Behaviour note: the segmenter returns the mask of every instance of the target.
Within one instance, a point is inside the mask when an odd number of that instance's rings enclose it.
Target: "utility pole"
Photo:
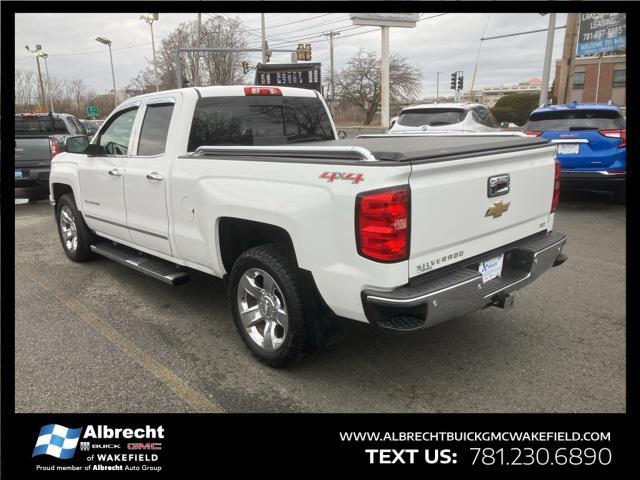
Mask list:
[[[553,52],[554,35],[556,20],[556,13],[550,13],[548,30],[547,31],[547,37],[542,81],[539,102],[540,105],[545,105],[548,101],[548,95],[550,75],[551,63]]]
[[[267,64],[266,39],[266,38],[265,15],[263,11],[261,14],[261,42],[262,60],[262,64]]]
[[[331,110],[333,115],[335,112],[335,99],[336,95],[335,90],[334,62],[334,37],[338,36],[341,34],[338,32],[331,31],[322,35],[329,38],[330,46],[330,81],[331,103]]]
[[[436,72],[437,77],[436,86],[436,99],[435,103],[438,103],[439,101],[439,83],[440,85],[439,77],[442,72]]]
[[[34,50],[30,50],[29,46],[26,44],[25,49],[30,52],[34,55],[36,59],[39,82],[40,98],[40,102],[41,108],[44,108],[46,104],[45,91],[44,87],[39,59],[42,54],[41,45],[36,45]]]
[[[382,126],[385,132],[389,129],[389,91],[390,87],[389,74],[389,31],[390,27],[386,26],[381,26],[381,96],[382,120]]]
[[[45,66],[46,82],[47,95],[49,99],[50,107],[50,112],[54,114],[54,110],[52,97],[51,93],[49,76],[48,69],[48,64],[47,62],[48,54],[42,52],[42,56],[44,59]]]

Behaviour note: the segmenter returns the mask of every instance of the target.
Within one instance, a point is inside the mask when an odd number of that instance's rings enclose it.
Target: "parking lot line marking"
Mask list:
[[[104,337],[122,350],[137,363],[150,372],[193,409],[200,413],[224,413],[224,409],[219,405],[188,384],[173,372],[158,361],[150,354],[139,347],[125,337],[103,320],[80,303],[62,292],[48,287],[36,278],[34,278],[43,289],[55,297],[78,316],[82,320],[88,324]]]

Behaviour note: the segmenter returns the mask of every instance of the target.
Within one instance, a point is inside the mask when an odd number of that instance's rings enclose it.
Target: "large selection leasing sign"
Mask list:
[[[584,56],[614,51],[625,50],[626,46],[626,15],[623,13],[580,13],[579,33],[576,56]]]

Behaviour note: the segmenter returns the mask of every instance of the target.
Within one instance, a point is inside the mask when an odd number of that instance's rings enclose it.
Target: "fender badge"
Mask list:
[[[505,212],[509,209],[510,202],[506,203],[501,201],[502,202],[494,203],[494,207],[491,207],[486,210],[485,217],[491,216],[495,218],[499,217]]]

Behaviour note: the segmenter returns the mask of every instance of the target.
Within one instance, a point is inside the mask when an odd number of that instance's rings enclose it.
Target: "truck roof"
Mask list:
[[[245,96],[245,87],[266,88],[276,88],[280,90],[283,96],[312,97],[317,96],[314,90],[299,88],[274,85],[218,85],[216,86],[192,87],[154,92],[133,97],[127,99],[123,104],[142,99],[157,97],[163,97],[169,94],[181,91],[196,91],[202,97]]]

